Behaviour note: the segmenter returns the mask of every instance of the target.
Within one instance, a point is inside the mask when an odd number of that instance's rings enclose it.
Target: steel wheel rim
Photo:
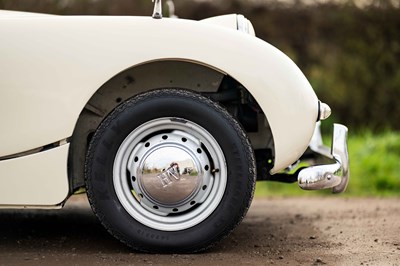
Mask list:
[[[178,118],[166,117],[149,121],[133,130],[125,139],[120,146],[115,157],[113,171],[113,181],[116,194],[124,209],[136,220],[142,224],[151,228],[164,231],[174,231],[183,230],[194,226],[202,222],[213,213],[223,198],[227,182],[226,160],[222,150],[215,138],[205,129],[196,123]],[[175,162],[186,156],[193,164],[198,175],[182,176],[190,167],[183,169],[177,168]],[[159,162],[157,158],[167,153],[172,154],[170,167],[158,174],[159,166],[151,168],[149,164]],[[160,187],[168,183],[168,177],[172,180],[166,187]],[[162,181],[165,176],[166,183]],[[184,163],[181,159],[180,164]]]

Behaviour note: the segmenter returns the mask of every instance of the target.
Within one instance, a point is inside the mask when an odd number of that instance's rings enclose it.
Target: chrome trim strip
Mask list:
[[[44,205],[0,205],[0,210],[9,210],[26,209],[45,210],[55,210],[62,209],[64,204],[65,203],[61,203],[57,205],[48,205],[50,206]]]
[[[9,155],[1,157],[0,156],[0,161],[3,161],[13,159],[38,153],[62,146],[67,144],[70,142],[70,138],[66,138],[66,139],[61,140],[44,146],[36,148],[26,151],[19,153]]]
[[[334,124],[333,138],[331,152],[327,153],[328,148],[322,144],[322,140],[320,132],[320,126],[318,123],[313,138],[310,144],[310,148],[314,151],[331,159],[335,160],[335,164],[312,166],[301,170],[298,176],[298,183],[301,188],[307,190],[317,190],[331,188],[333,193],[340,193],[346,190],[350,175],[349,166],[349,160],[347,142],[348,128],[339,124]]]

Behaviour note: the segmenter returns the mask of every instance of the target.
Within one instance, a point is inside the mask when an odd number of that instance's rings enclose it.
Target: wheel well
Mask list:
[[[191,62],[179,61],[156,61],[127,69],[113,77],[97,90],[85,106],[80,115],[71,138],[71,145],[68,163],[70,187],[72,192],[84,186],[84,167],[87,149],[94,132],[107,115],[122,102],[138,94],[151,90],[161,88],[175,88],[186,89],[198,92],[220,103],[241,123],[248,135],[257,154],[262,153],[265,158],[265,150],[273,158],[273,143],[271,131],[266,118],[259,107],[256,101],[242,85],[228,75],[209,67]]]

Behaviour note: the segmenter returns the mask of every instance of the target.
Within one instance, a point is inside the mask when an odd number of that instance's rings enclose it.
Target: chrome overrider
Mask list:
[[[334,164],[319,165],[306,168],[300,171],[298,175],[298,185],[305,190],[317,190],[331,188],[333,193],[340,193],[346,190],[349,179],[350,172],[349,171],[349,160],[347,142],[348,129],[344,125],[338,124],[334,124],[332,143],[331,149],[323,145],[320,128],[320,122],[318,122],[315,129],[313,137],[309,146],[311,150],[330,159],[334,160]]]

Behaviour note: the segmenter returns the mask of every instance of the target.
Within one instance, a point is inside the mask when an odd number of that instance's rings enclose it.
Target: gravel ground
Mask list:
[[[0,265],[167,265],[235,265],[389,265],[400,265],[400,199],[386,199],[366,198],[346,199],[334,196],[305,198],[256,198],[247,216],[240,226],[226,239],[206,253],[187,255],[172,254],[168,255],[134,253],[114,239],[104,230],[90,210],[86,196],[73,196],[62,210],[41,211],[23,210],[0,210]]]

